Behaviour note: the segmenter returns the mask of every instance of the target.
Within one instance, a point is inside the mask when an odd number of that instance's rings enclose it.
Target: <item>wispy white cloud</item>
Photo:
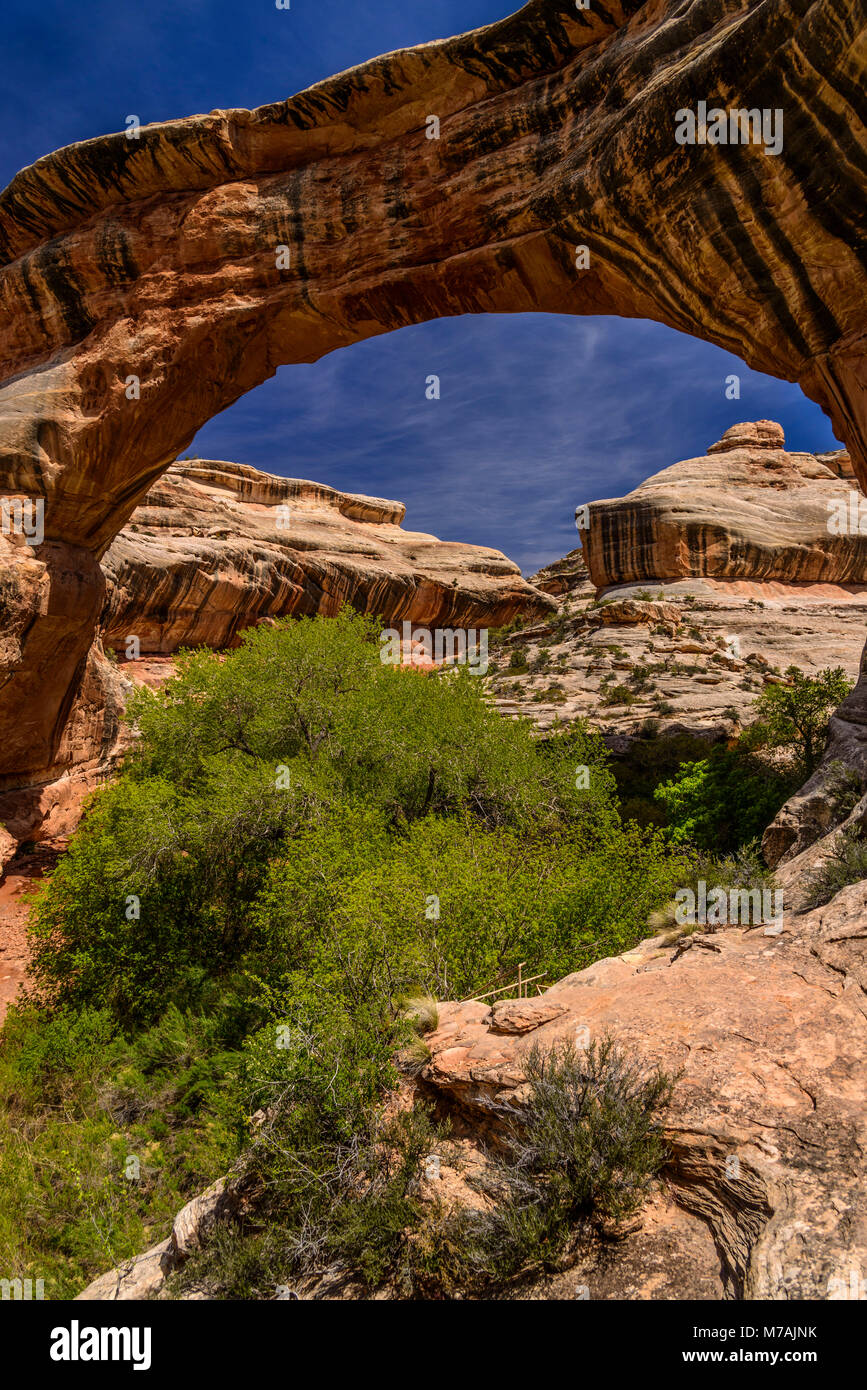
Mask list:
[[[735,421],[767,417],[783,422],[790,447],[818,449],[835,445],[828,421],[796,387],[756,373],[717,348],[645,321],[523,315],[467,317],[413,327],[340,351],[311,366],[289,367],[202,429],[193,449],[204,455],[229,457],[289,476],[311,477],[345,489],[397,497],[408,505],[407,526],[502,549],[528,571],[574,547],[574,509],[579,503],[623,494],[653,472],[681,458],[699,455]],[[741,376],[741,400],[725,400],[725,378],[733,372]],[[426,378],[440,376],[441,399],[425,399]]]

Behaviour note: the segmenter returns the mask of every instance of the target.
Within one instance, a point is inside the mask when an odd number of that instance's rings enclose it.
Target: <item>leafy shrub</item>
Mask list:
[[[399,1279],[407,1258],[407,1232],[419,1223],[418,1176],[422,1157],[431,1151],[439,1134],[423,1107],[392,1115],[382,1103],[382,1095],[394,1085],[394,1033],[373,1002],[334,997],[304,976],[287,977],[280,999],[280,1046],[275,1046],[275,1025],[265,1027],[245,1042],[242,1088],[247,1108],[261,1117],[236,1169],[235,1182],[259,1193],[253,1229],[226,1230],[176,1283],[207,1280],[213,1297],[246,1298],[273,1295],[275,1286],[313,1275],[347,1276],[374,1288],[388,1277]]]
[[[249,632],[236,652],[183,654],[177,678],[132,703],[140,738],[117,783],[95,794],[72,845],[38,895],[32,923],[33,999],[9,1016],[0,1047],[0,1179],[13,1205],[0,1219],[0,1263],[12,1272],[48,1271],[59,1297],[167,1233],[173,1211],[232,1164],[264,1198],[262,1228],[221,1234],[226,1268],[214,1278],[237,1296],[308,1270],[352,1269],[371,1286],[384,1277],[407,1284],[455,1258],[449,1233],[433,1231],[410,1256],[405,1232],[417,1228],[417,1161],[437,1135],[422,1113],[396,1120],[387,1104],[398,1054],[418,1066],[425,1049],[405,1017],[407,996],[459,998],[508,982],[524,959],[550,980],[633,945],[645,934],[647,915],[688,879],[690,854],[619,817],[603,740],[579,722],[540,740],[526,721],[503,719],[485,700],[484,683],[463,670],[426,674],[381,663],[377,624],[346,611],[337,618],[290,621]],[[122,1175],[126,1155],[143,1154],[144,1181],[130,1184]]]
[[[565,690],[560,682],[554,681],[534,693],[533,700],[538,703],[546,702],[560,704],[565,703],[567,698]]]
[[[676,843],[690,843],[707,850],[726,851],[738,848],[760,836],[779,808],[797,787],[800,778],[797,769],[769,766],[764,762],[741,751],[717,747],[704,759],[683,763],[675,776],[657,787],[653,797],[665,807],[670,837]]]
[[[788,684],[767,686],[758,697],[754,705],[755,721],[742,736],[744,746],[751,750],[762,749],[786,749],[796,758],[801,770],[800,781],[806,780],[816,768],[825,742],[829,717],[853,687],[842,668],[824,669],[815,676],[809,676],[794,666],[789,666],[785,673]]]
[[[602,698],[601,703],[606,706],[627,705],[635,704],[636,696],[627,684],[620,683],[606,690]]]
[[[830,855],[815,872],[806,884],[803,902],[805,908],[813,908],[827,904],[842,888],[867,879],[867,839],[861,827],[851,826],[842,830]]]
[[[671,1096],[673,1079],[658,1069],[649,1073],[633,1062],[609,1036],[580,1052],[570,1041],[554,1045],[547,1053],[534,1046],[526,1059],[525,1070],[530,1092],[524,1112],[511,1123],[506,1156],[495,1160],[491,1190],[497,1196],[493,1209],[466,1222],[467,1261],[482,1275],[500,1278],[556,1264],[574,1239],[580,1218],[594,1217],[617,1221],[631,1214],[644,1202],[650,1183],[665,1161],[666,1149],[660,1131],[660,1117]]]
[[[292,845],[321,854],[336,880],[364,856],[388,858],[390,840],[424,818],[466,817],[491,831],[513,829],[531,837],[598,815],[603,826],[616,820],[601,740],[580,727],[541,746],[523,722],[504,719],[486,705],[479,681],[463,670],[432,676],[382,665],[370,621],[348,614],[336,619],[302,620],[248,633],[242,648],[222,659],[200,652],[181,658],[179,676],[155,695],[145,692],[135,704],[142,742],[117,785],[98,794],[68,853],[39,896],[33,935],[33,975],[44,999],[108,1009],[122,1024],[152,1021],[169,1001],[191,1007],[255,948],[253,906],[274,862]],[[575,789],[574,766],[594,766],[592,795]],[[308,832],[320,829],[326,844],[308,840]]]

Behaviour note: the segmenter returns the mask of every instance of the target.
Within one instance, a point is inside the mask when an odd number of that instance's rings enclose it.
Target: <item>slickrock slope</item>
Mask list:
[[[679,463],[655,475],[622,499],[590,504],[589,528],[582,532],[589,577],[574,554],[534,576],[533,583],[553,585],[560,607],[556,618],[511,634],[496,655],[495,695],[504,711],[530,713],[543,729],[559,719],[584,716],[599,722],[617,749],[650,720],[661,730],[679,728],[713,738],[727,735],[745,718],[756,693],[794,664],[809,673],[840,665],[853,681],[858,679],[867,617],[867,534],[835,534],[827,525],[841,507],[848,519],[861,499],[853,490],[851,463],[845,451],[821,455],[785,452],[782,428],[772,421],[734,425],[706,456]]]
[[[489,1102],[521,1104],[522,1061],[530,1046],[609,1034],[646,1062],[679,1073],[665,1129],[672,1155],[664,1174],[676,1203],[708,1223],[716,1246],[716,1257],[706,1248],[696,1269],[696,1242],[673,1222],[667,1266],[649,1292],[638,1287],[630,1296],[671,1297],[687,1266],[694,1287],[711,1284],[715,1273],[730,1297],[782,1300],[850,1298],[853,1281],[861,1291],[867,1264],[867,1212],[864,1169],[865,1019],[863,1004],[867,973],[864,939],[867,884],[845,888],[829,906],[798,917],[788,911],[781,927],[731,928],[688,938],[672,948],[651,940],[623,956],[602,961],[561,981],[534,999],[494,1005],[477,1002],[441,1005],[437,1032],[425,1038],[433,1054],[422,1078],[478,1134],[497,1121]],[[604,1296],[624,1297],[622,1285]]]
[[[592,582],[601,590],[613,584],[700,576],[726,580],[777,581],[788,584],[862,584],[867,578],[867,505],[863,535],[857,532],[859,494],[847,452],[818,455],[786,452],[782,427],[772,421],[736,424],[702,457],[681,461],[652,476],[624,498],[591,503],[588,528],[582,532],[582,543]],[[841,518],[847,530],[840,535]]]
[[[623,0],[579,10],[565,0],[531,0],[518,14],[478,31],[374,59],[292,98],[252,111],[218,111],[91,140],[51,154],[18,174],[0,199],[0,493],[45,501],[46,543],[34,558],[36,587],[20,584],[4,618],[22,637],[0,668],[0,775],[32,773],[53,764],[103,600],[98,561],[149,489],[206,420],[288,362],[311,361],[338,347],[410,323],[458,313],[523,310],[649,317],[719,344],[757,368],[800,383],[831,415],[862,480],[867,482],[864,292],[866,32],[862,0]],[[770,155],[760,142],[678,144],[675,133],[681,108],[717,94],[729,110],[769,109],[783,113],[784,149]]]
[[[519,613],[541,618],[556,605],[521,578],[519,568],[499,552],[401,529],[405,508],[399,503],[343,493],[315,483],[279,478],[233,463],[197,460],[179,462],[153,487],[102,561],[109,586],[101,623],[105,645],[123,650],[129,635],[138,635],[143,653],[172,653],[181,646],[229,647],[242,629],[264,619],[293,614],[336,613],[345,603],[396,622],[406,619],[432,627],[498,626],[509,622]]]
[[[641,586],[623,585],[604,591],[601,600],[565,596],[557,618],[519,630],[492,650],[493,692],[503,712],[527,714],[544,730],[558,720],[587,717],[604,730],[612,746],[623,752],[632,736],[650,721],[658,732],[680,729],[712,738],[725,737],[747,718],[752,701],[765,684],[778,680],[791,663],[809,673],[841,665],[851,679],[857,680],[867,618],[867,585],[804,585],[695,579]]]

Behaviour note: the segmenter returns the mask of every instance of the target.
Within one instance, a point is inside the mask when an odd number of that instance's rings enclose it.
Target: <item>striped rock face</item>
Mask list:
[[[820,455],[785,451],[782,427],[772,421],[736,424],[702,457],[681,461],[657,473],[622,498],[590,504],[581,538],[591,578],[598,589],[625,583],[677,580],[693,577],[805,585],[864,585],[867,581],[867,502],[857,490],[849,456],[843,451]]]
[[[243,629],[288,615],[336,614],[345,604],[396,623],[406,620],[433,628],[463,629],[506,625],[518,614],[537,619],[556,609],[553,600],[535,590],[501,552],[403,529],[403,504],[341,492],[319,484],[273,476],[232,462],[196,460],[176,463],[154,487],[107,552],[102,567],[108,581],[107,601],[100,622],[104,645],[124,653],[129,635],[136,634],[142,654],[170,654],[182,647],[206,646],[219,649],[236,644]]]
[[[861,0],[599,0],[583,12],[569,0],[532,0],[518,14],[483,30],[375,59],[293,98],[254,110],[219,111],[109,136],[60,150],[20,173],[0,198],[0,495],[44,504],[44,544],[0,535],[4,642],[0,647],[0,783],[51,763],[74,701],[103,594],[98,560],[149,488],[206,420],[289,362],[309,362],[342,345],[433,317],[474,312],[543,311],[649,317],[720,345],[759,369],[796,382],[828,411],[862,481],[867,481],[865,330],[867,28]]]

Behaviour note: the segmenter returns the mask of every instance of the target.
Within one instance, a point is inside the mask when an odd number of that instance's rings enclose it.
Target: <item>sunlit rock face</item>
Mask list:
[[[523,579],[517,566],[498,551],[404,530],[402,503],[344,493],[316,483],[275,477],[235,463],[195,460],[176,463],[150,491],[103,559],[108,591],[102,622],[106,645],[125,651],[129,636],[137,636],[141,653],[171,653],[183,646],[233,646],[242,630],[264,620],[290,615],[335,614],[346,604],[393,622],[408,620],[430,628],[503,626],[519,614],[537,618],[554,609],[554,602]]]
[[[624,497],[590,504],[589,525],[582,533],[582,544],[592,580],[599,589],[622,583],[704,577],[724,580],[777,581],[788,584],[863,584],[867,579],[867,505],[859,494],[847,452],[818,455],[785,451],[782,426],[768,420],[734,425],[704,456],[681,461],[652,476]]]
[[[647,1289],[635,1275],[610,1296],[636,1298],[693,1297],[716,1276],[723,1286],[710,1297],[825,1300],[862,1296],[849,1291],[849,1270],[857,1270],[859,1289],[867,1256],[863,1165],[865,1080],[863,994],[865,975],[863,936],[867,883],[847,886],[829,906],[799,916],[786,905],[773,924],[700,931],[673,944],[664,934],[559,980],[537,997],[499,1005],[479,1000],[440,1004],[436,1031],[425,1036],[431,1057],[420,1075],[426,1092],[459,1115],[467,1133],[490,1136],[491,1125],[508,1126],[510,1114],[527,1100],[525,1065],[532,1047],[579,1046],[613,1035],[630,1054],[675,1076],[673,1100],[662,1121],[670,1157],[664,1172],[670,1197],[708,1223],[715,1241],[688,1295],[678,1291],[678,1278],[693,1267],[696,1248],[666,1212],[661,1219],[670,1232],[667,1267]],[[519,1011],[506,1027],[499,1015]],[[617,1269],[617,1250],[608,1258]]]

